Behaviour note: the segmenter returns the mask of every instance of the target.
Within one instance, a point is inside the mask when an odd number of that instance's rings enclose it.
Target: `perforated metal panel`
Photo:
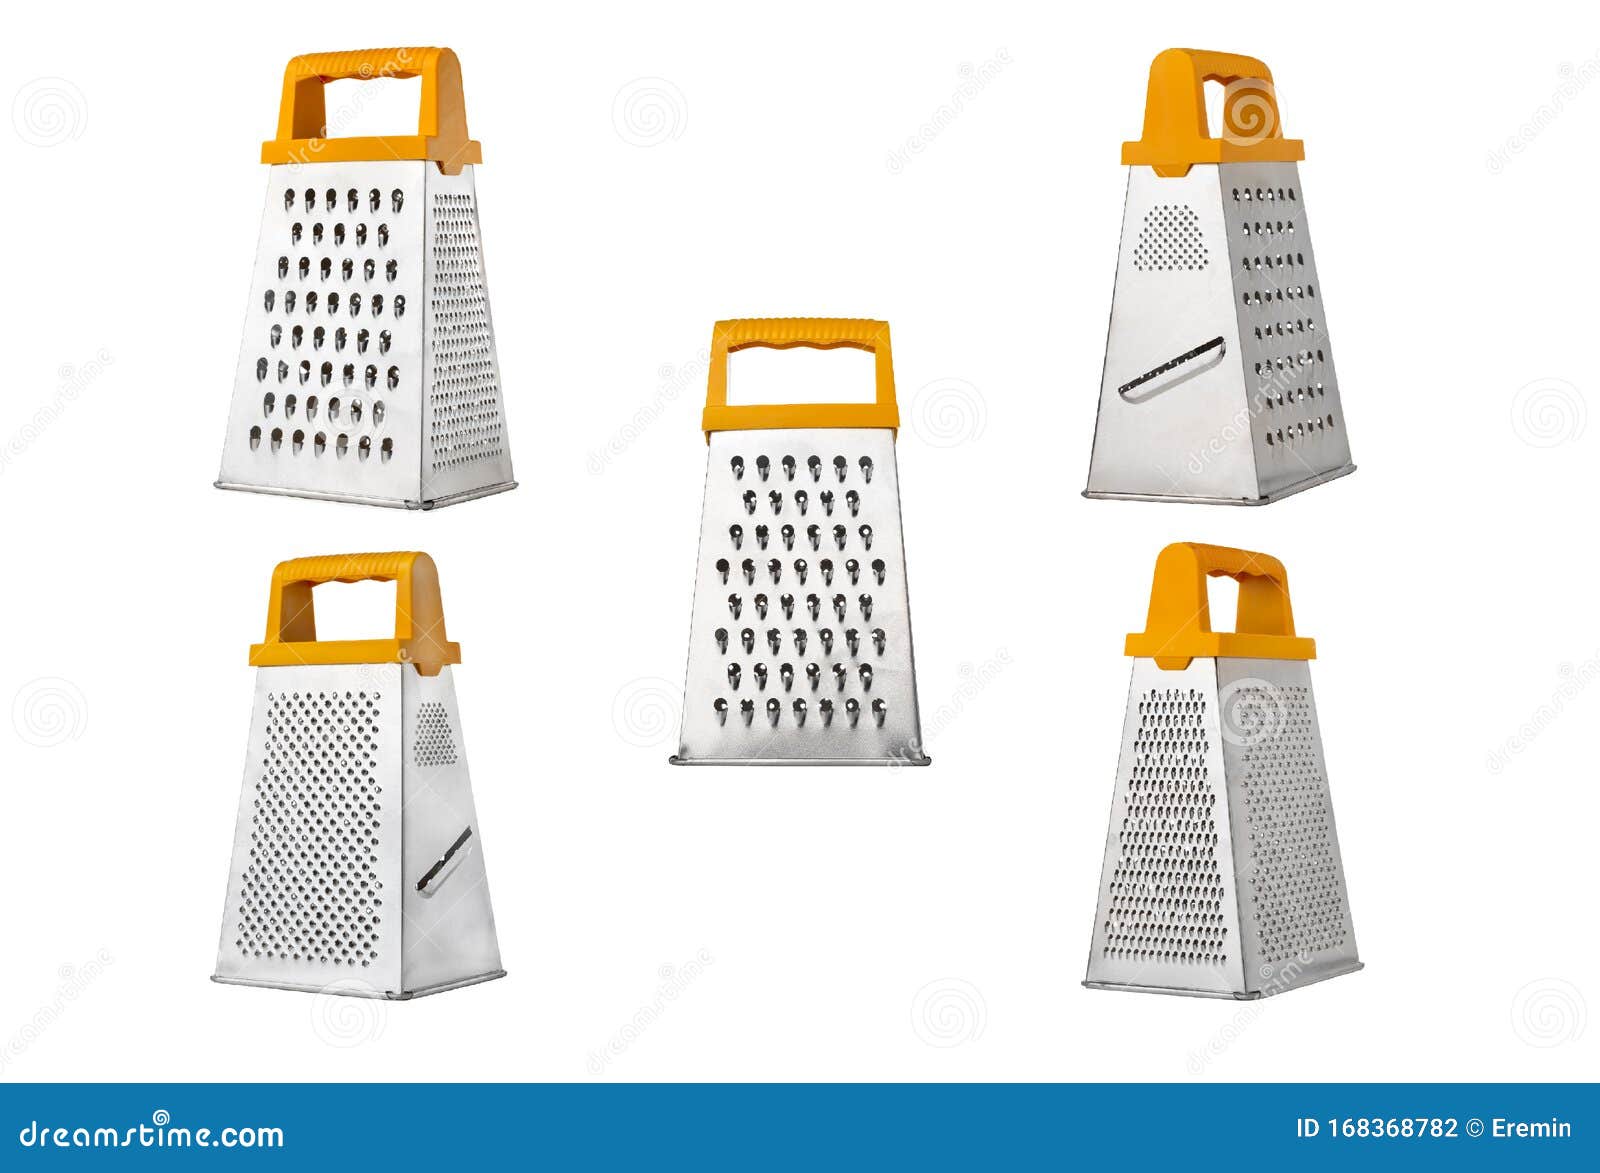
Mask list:
[[[469,192],[435,192],[432,197],[432,226],[431,243],[433,282],[430,291],[432,366],[429,431],[433,473],[503,456],[503,429],[498,378],[479,240],[474,196]]]
[[[218,977],[316,989],[345,976],[379,990],[398,989],[401,957],[400,808],[401,669],[394,665],[362,668],[304,667],[259,669],[218,959]]]
[[[1251,397],[1252,436],[1263,481],[1270,488],[1349,462],[1331,346],[1321,311],[1320,287],[1296,165],[1229,164],[1219,167],[1222,211],[1229,233],[1242,360]]]
[[[1259,505],[1353,471],[1298,171],[1295,163],[1235,164],[1195,164],[1185,176],[1159,176],[1149,167],[1131,166],[1087,494],[1096,497]]]
[[[410,664],[259,668],[247,760],[236,828],[215,976],[222,982],[404,999],[501,975],[479,827],[465,760],[450,668],[425,678]]]
[[[1141,270],[1199,270],[1208,266],[1210,257],[1198,216],[1187,204],[1161,204],[1146,212],[1133,255],[1135,267]]]
[[[249,862],[238,882],[236,946],[244,956],[285,959],[323,966],[371,966],[382,943],[385,894],[378,868],[383,793],[374,730],[383,716],[381,692],[269,692],[261,765],[255,781]]]
[[[1110,877],[1104,948],[1109,955],[1132,961],[1215,966],[1225,961],[1229,944],[1222,910],[1226,898],[1225,861],[1218,853],[1219,788],[1206,762],[1211,747],[1205,695],[1199,689],[1151,689],[1136,700],[1139,719],[1131,766],[1122,786],[1123,817],[1116,831],[1117,857]]]
[[[927,760],[920,739],[893,433],[885,429],[835,428],[715,432],[710,442],[679,761],[867,761],[921,764]]]
[[[1287,962],[1307,977],[1355,965],[1356,950],[1329,788],[1307,663],[1226,659],[1217,661],[1226,767],[1229,771],[1235,857],[1248,962],[1259,972],[1263,966],[1278,972]]]
[[[513,486],[470,168],[449,177],[427,162],[394,161],[377,163],[324,163],[272,167],[218,485],[227,487],[409,507],[428,507]]]
[[[1359,968],[1305,662],[1198,658],[1183,670],[1167,670],[1141,658],[1135,661],[1087,976],[1089,986],[1244,998],[1271,994]]]
[[[416,765],[422,767],[454,764],[457,760],[455,739],[448,712],[442,702],[424,702],[419,705],[416,737],[413,752],[413,758]]]

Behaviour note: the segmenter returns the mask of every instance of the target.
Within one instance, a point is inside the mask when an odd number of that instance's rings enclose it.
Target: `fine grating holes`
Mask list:
[[[498,459],[503,455],[502,416],[474,200],[467,193],[437,193],[432,197],[432,271],[434,279],[430,292],[433,381],[430,390],[429,438],[434,472],[466,466],[481,460]],[[396,316],[403,312],[403,303],[396,299]]]
[[[1137,699],[1139,718],[1131,772],[1122,782],[1123,817],[1116,831],[1117,857],[1110,874],[1103,950],[1105,957],[1146,964],[1219,965],[1226,962],[1229,948],[1223,910],[1226,894],[1219,851],[1218,794],[1206,762],[1211,745],[1206,730],[1207,700],[1197,689],[1151,689]]]
[[[1146,212],[1133,255],[1135,268],[1142,271],[1193,271],[1207,268],[1209,255],[1196,213],[1187,205],[1163,205],[1155,206]]]
[[[242,956],[318,967],[371,965],[383,950],[383,886],[378,874],[383,789],[376,779],[379,723],[382,715],[379,692],[269,692],[266,697],[266,726],[256,770],[248,863],[235,880],[235,947]]]
[[[1248,867],[1239,877],[1248,890],[1249,928],[1255,934],[1264,965],[1341,948],[1347,943],[1345,903],[1336,855],[1328,788],[1317,748],[1310,690],[1304,686],[1246,685],[1239,689],[1232,702],[1240,710],[1263,714],[1270,727],[1248,740],[1242,756],[1243,795],[1250,829]]]
[[[446,706],[442,702],[432,701],[419,704],[414,752],[414,763],[419,767],[433,767],[456,764],[457,760],[457,750],[453,731]]]

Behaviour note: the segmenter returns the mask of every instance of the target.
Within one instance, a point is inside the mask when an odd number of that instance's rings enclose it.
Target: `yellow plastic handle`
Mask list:
[[[251,647],[250,663],[257,666],[412,663],[421,675],[435,676],[445,664],[460,663],[460,646],[447,640],[437,568],[429,554],[416,551],[308,557],[282,562],[275,568],[272,579],[265,641]],[[312,588],[328,582],[352,583],[362,581],[396,581],[395,636],[391,639],[318,641],[316,633]]]
[[[445,174],[458,174],[464,165],[481,163],[481,145],[468,136],[460,63],[452,49],[436,47],[403,47],[301,55],[291,59],[285,70],[277,137],[262,144],[262,162],[270,164],[404,160],[434,160]],[[415,136],[328,137],[324,86],[328,81],[416,77],[422,78],[418,131]]]
[[[1237,54],[1204,50],[1170,49],[1159,54],[1151,63],[1142,140],[1123,143],[1122,162],[1128,165],[1151,165],[1159,176],[1184,176],[1195,163],[1297,161],[1304,158],[1304,142],[1283,138],[1271,69],[1258,59]],[[1223,110],[1223,137],[1210,137],[1203,85],[1214,80],[1226,86]]]
[[[853,427],[897,429],[899,421],[894,384],[888,322],[863,319],[809,318],[731,319],[715,323],[711,348],[707,399],[701,423],[708,439],[716,431],[757,429]],[[755,346],[779,349],[801,346],[820,349],[851,348],[872,352],[875,357],[876,402],[868,404],[727,405],[727,362],[729,353]]]
[[[1196,657],[1228,657],[1297,660],[1315,659],[1315,641],[1295,634],[1286,569],[1278,559],[1265,554],[1195,543],[1177,543],[1167,546],[1157,559],[1145,632],[1128,634],[1124,650],[1128,656],[1153,658],[1162,669],[1184,669]],[[1212,632],[1206,579],[1212,576],[1229,576],[1240,582],[1235,632]]]

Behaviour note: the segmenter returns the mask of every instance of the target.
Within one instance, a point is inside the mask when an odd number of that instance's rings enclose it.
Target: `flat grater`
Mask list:
[[[678,764],[928,764],[919,726],[895,443],[897,417],[888,323],[871,320],[794,318],[720,321],[714,327],[704,422],[708,462],[694,598]],[[727,355],[747,347],[793,348],[858,348],[875,354],[876,400],[873,404],[728,405]]]
[[[1146,631],[1126,637],[1126,654],[1135,658],[1086,980],[1090,988],[1251,999],[1278,993],[1360,969],[1309,672],[1315,642],[1295,635],[1286,571],[1275,557],[1221,547],[1179,542],[1164,549],[1157,560]],[[1206,581],[1219,574],[1239,580],[1236,632],[1211,631]]]
[[[408,552],[311,557],[280,563],[273,574],[265,642],[252,646],[250,661],[259,669],[215,977],[220,982],[404,1000],[503,976],[452,675],[461,651],[446,635],[437,569],[427,553]],[[396,629],[392,639],[317,641],[312,591],[317,584],[370,580],[396,582]]]
[[[286,67],[277,138],[262,145],[262,160],[271,167],[218,487],[409,508],[432,508],[515,488],[484,271],[472,164],[481,162],[481,145],[468,137],[459,61],[447,48],[397,48],[296,56]],[[416,136],[329,138],[323,86],[330,80],[421,77],[421,112]]]
[[[1086,497],[1260,505],[1351,473],[1351,458],[1296,160],[1304,159],[1303,142],[1282,137],[1271,73],[1261,61],[1232,54],[1171,48],[1157,56],[1151,66],[1143,138],[1122,146],[1129,176],[1112,309]],[[1224,83],[1222,139],[1208,137],[1204,90],[1207,81]]]

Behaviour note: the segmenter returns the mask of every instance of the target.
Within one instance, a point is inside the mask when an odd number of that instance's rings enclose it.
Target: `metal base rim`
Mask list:
[[[219,984],[272,989],[314,994],[328,994],[373,1000],[406,1001],[506,977],[506,970],[499,969],[468,977],[408,991],[376,991],[368,993],[342,989],[330,989],[326,986],[306,985],[212,975],[211,980]]]
[[[401,500],[346,494],[226,482],[219,479],[213,486],[219,489],[298,498],[411,510],[431,510],[515,489],[519,483],[513,480],[424,501]]]
[[[676,766],[851,766],[890,768],[897,766],[923,767],[932,764],[931,756],[912,758],[781,758],[755,759],[733,758],[688,758],[673,754],[669,759],[669,764]]]
[[[1249,1001],[1258,1000],[1268,996],[1263,991],[1241,992],[1221,992],[1213,990],[1204,990],[1084,980],[1081,984],[1088,989],[1121,992],[1142,993],[1227,1000]],[[1357,961],[1351,964],[1319,975],[1289,987],[1284,993],[1311,986],[1330,979],[1356,972],[1364,968],[1364,963]]]
[[[1082,494],[1086,498],[1100,500],[1140,501],[1253,507],[1267,505],[1353,473],[1357,466],[1352,463],[1330,472],[1316,475],[1259,498],[1233,498],[1113,492],[1085,489]]]

